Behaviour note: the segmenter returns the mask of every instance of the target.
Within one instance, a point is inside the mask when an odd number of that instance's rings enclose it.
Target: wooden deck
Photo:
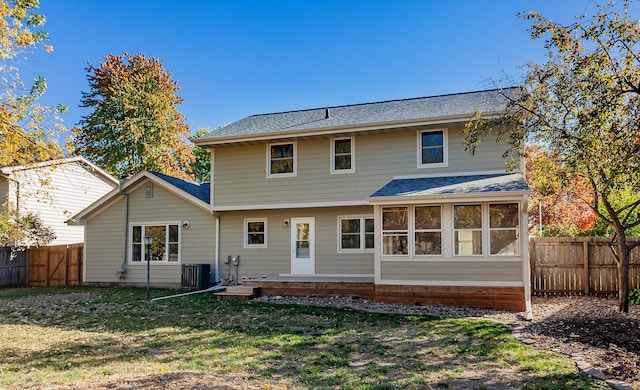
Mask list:
[[[390,303],[399,303],[423,305],[429,304],[481,308],[519,312],[525,311],[524,287],[477,287],[455,286],[424,286],[402,285],[375,285],[372,278],[291,277],[276,277],[253,279],[243,281],[243,285],[247,286],[260,287],[262,294],[271,295],[294,296],[352,296]]]

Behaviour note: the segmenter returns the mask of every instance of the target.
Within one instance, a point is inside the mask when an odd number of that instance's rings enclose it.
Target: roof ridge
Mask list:
[[[393,99],[379,101],[359,103],[341,105],[331,106],[326,106],[306,109],[294,110],[256,114],[251,115],[250,117],[256,117],[291,113],[308,112],[312,111],[329,109],[351,107],[397,102],[404,102],[423,99],[439,98],[443,97],[467,95],[471,94],[482,93],[512,89],[518,87],[512,86],[513,87],[498,88],[494,88],[482,90],[453,93],[448,93],[436,95],[409,98]]]

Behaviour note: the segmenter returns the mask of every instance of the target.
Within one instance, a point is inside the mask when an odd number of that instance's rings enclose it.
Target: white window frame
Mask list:
[[[244,218],[244,235],[243,240],[245,249],[260,248],[268,248],[268,234],[267,236],[268,228],[268,218]],[[248,235],[249,235],[248,226],[250,222],[260,222],[264,224],[264,244],[249,244]]]
[[[488,217],[487,218],[488,223],[487,224],[488,229],[487,230],[488,254],[490,256],[504,257],[505,256],[520,256],[521,251],[520,244],[521,240],[520,233],[520,211],[521,207],[519,202],[489,202],[487,208]],[[514,203],[517,207],[516,215],[518,224],[514,227],[502,228],[491,228],[490,213],[491,206],[504,205],[509,205]],[[516,247],[515,245],[516,252],[512,254],[508,253],[500,254],[501,253],[492,254],[491,245],[491,231],[515,231],[516,241]]]
[[[444,242],[443,219],[443,206],[440,204],[417,204],[412,207],[412,213],[410,216],[411,227],[412,227],[410,247],[413,252],[412,255],[421,257],[425,256],[432,257],[442,257],[444,254]],[[420,207],[438,207],[440,211],[440,229],[418,229],[416,226],[416,213],[415,209]],[[417,254],[415,250],[416,246],[416,233],[423,233],[434,232],[440,232],[440,254]]]
[[[181,230],[182,223],[179,221],[162,221],[160,222],[131,222],[129,225],[129,246],[128,251],[129,255],[128,260],[128,264],[146,264],[146,247],[144,244],[145,228],[148,226],[165,226],[166,237],[165,238],[165,260],[151,260],[151,264],[180,264],[181,262],[182,239],[181,234]],[[173,242],[169,241],[169,227],[174,225],[177,226],[178,238],[178,242]],[[171,244],[178,244],[178,257],[177,261],[169,261],[170,249]],[[142,242],[138,244],[133,242],[133,228],[140,225],[141,229],[141,238]],[[133,261],[133,249],[134,245],[141,245],[141,261]]]
[[[382,244],[380,250],[381,256],[386,257],[399,257],[406,258],[412,255],[413,252],[411,248],[411,244],[413,240],[411,239],[412,229],[411,227],[412,223],[412,207],[408,205],[391,205],[387,206],[383,206],[381,209],[381,224],[380,228],[381,236],[381,242]],[[407,223],[406,230],[384,230],[384,210],[392,208],[407,208]],[[407,248],[407,253],[389,254],[384,254],[384,240],[386,236],[401,236],[406,234],[407,240],[406,244]]]
[[[374,252],[375,248],[375,237],[374,240],[374,247],[370,248],[366,248],[366,238],[365,221],[368,219],[374,221],[374,229],[373,233],[375,236],[375,220],[373,215],[345,215],[337,217],[337,253],[365,253]],[[360,248],[342,248],[342,220],[359,220],[361,229],[360,230]]]
[[[336,138],[331,138],[331,149],[330,172],[332,174],[346,174],[355,172],[355,150],[354,137],[338,137]],[[336,169],[335,158],[336,158],[335,141],[346,140],[350,140],[350,154],[349,152],[350,160],[350,169]]]
[[[448,167],[448,129],[444,128],[438,129],[421,130],[417,131],[417,168],[429,168]],[[422,134],[427,133],[432,133],[434,132],[442,132],[443,136],[443,162],[439,163],[422,163]]]
[[[297,176],[297,141],[292,141],[290,142],[267,143],[266,148],[266,168],[267,178],[272,178],[293,177]],[[290,145],[291,143],[293,150],[293,171],[284,173],[271,173],[271,150],[272,146],[286,145]]]
[[[486,217],[487,207],[485,202],[475,202],[471,203],[453,203],[451,208],[452,250],[452,257],[486,257],[487,252],[486,237],[487,224]],[[456,206],[480,206],[481,215],[481,223],[480,228],[458,229],[455,228],[455,210]],[[477,254],[456,254],[456,231],[480,231],[481,235],[481,253]]]

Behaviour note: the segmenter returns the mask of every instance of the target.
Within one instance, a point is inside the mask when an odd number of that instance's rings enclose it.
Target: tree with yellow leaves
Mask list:
[[[0,70],[3,74],[0,83],[0,166],[15,165],[22,165],[60,157],[63,152],[56,141],[58,134],[65,129],[60,123],[58,115],[66,111],[66,106],[48,107],[38,104],[38,99],[46,89],[46,80],[38,77],[27,93],[21,92],[26,88],[20,79],[17,59],[29,51],[41,46],[48,52],[54,49],[45,43],[48,39],[48,34],[40,29],[45,21],[45,17],[35,12],[39,6],[39,0],[18,0],[14,1],[0,0]]]

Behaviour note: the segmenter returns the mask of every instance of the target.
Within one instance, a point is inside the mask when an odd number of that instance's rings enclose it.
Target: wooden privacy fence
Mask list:
[[[560,294],[617,295],[618,289],[618,275],[617,264],[609,246],[610,238],[598,237],[579,237],[575,238],[535,238],[530,240],[530,258],[532,294],[537,295]],[[629,273],[629,290],[640,288],[640,247],[636,247],[631,254]],[[636,242],[639,238],[631,238]]]
[[[83,243],[78,244],[51,246],[29,249],[29,286],[55,286],[78,285],[82,284],[83,250]]]
[[[0,287],[9,286],[22,286],[26,285],[27,279],[27,251],[12,252],[12,248],[2,247],[0,250]]]

